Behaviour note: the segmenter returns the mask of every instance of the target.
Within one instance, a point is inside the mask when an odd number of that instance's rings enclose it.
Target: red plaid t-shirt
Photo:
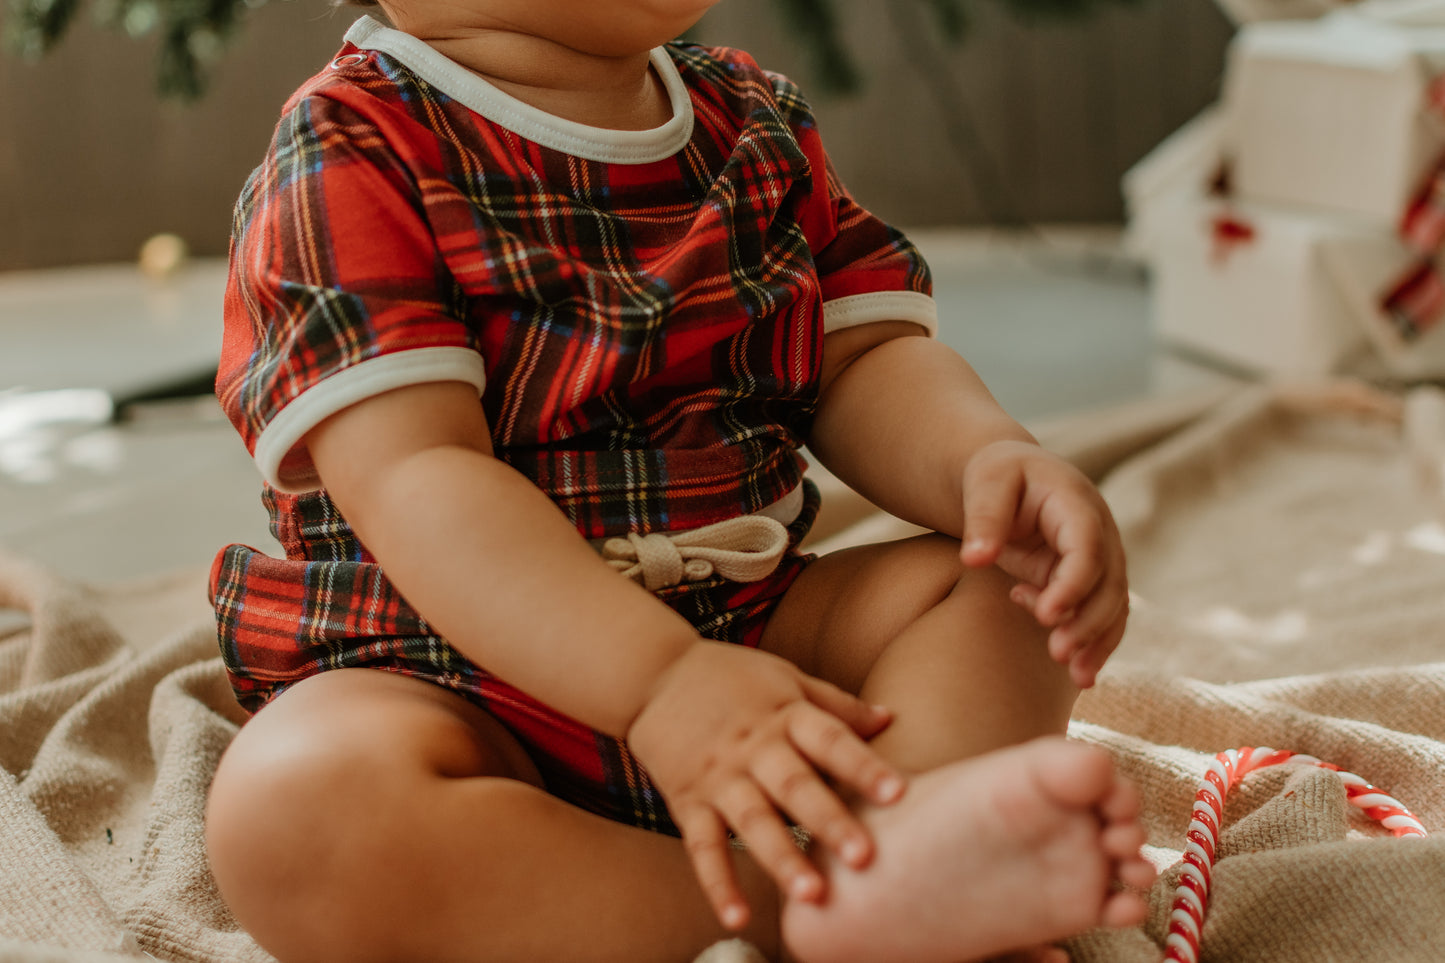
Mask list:
[[[223,636],[245,631],[247,583],[264,569],[273,630],[317,599],[329,576],[315,565],[374,562],[319,488],[303,437],[327,416],[377,393],[412,384],[456,379],[476,385],[498,456],[538,484],[586,537],[694,528],[771,505],[801,484],[803,445],[815,410],[823,333],[841,327],[891,319],[936,326],[927,267],[908,240],[857,205],[833,174],[808,107],[795,86],[736,51],[676,43],[653,51],[652,64],[671,97],[672,120],[651,131],[608,131],[559,120],[510,97],[416,39],[365,17],[350,30],[340,55],[287,102],[268,155],[247,183],[236,210],[218,395],[266,478],[265,500],[294,575],[238,545],[221,553],[214,578]]]

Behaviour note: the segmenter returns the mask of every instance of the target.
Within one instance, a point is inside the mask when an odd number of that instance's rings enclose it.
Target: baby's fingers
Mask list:
[[[1128,591],[1120,584],[1109,581],[1104,583],[1080,606],[1055,628],[1050,637],[1050,654],[1061,661],[1074,652],[1108,635],[1120,625],[1128,610]]]
[[[746,844],[753,860],[773,878],[781,891],[790,898],[808,901],[822,900],[827,885],[819,869],[804,856],[776,808],[752,782],[735,782],[721,808],[723,815]]]
[[[827,682],[812,676],[802,675],[800,681],[808,701],[844,722],[861,738],[870,739],[883,730],[891,720],[891,713],[883,706],[871,705]]]
[[[1034,606],[1036,616],[1041,624],[1048,626],[1058,625],[1090,597],[1098,594],[1102,582],[1109,574],[1108,560],[1101,533],[1091,530],[1066,532],[1059,547],[1059,559]]]
[[[980,567],[993,564],[1013,534],[1024,493],[1025,479],[1014,463],[1004,460],[989,460],[973,459],[966,468],[963,486],[963,504],[964,518],[961,556],[965,566]]]
[[[1037,586],[1026,582],[1019,582],[1012,587],[1009,594],[1012,601],[1019,606],[1037,617],[1037,605],[1042,592]]]
[[[873,855],[872,840],[861,822],[832,789],[825,784],[817,771],[789,747],[780,745],[758,759],[753,770],[759,783],[779,807],[789,814],[798,825],[809,831],[816,842],[826,846],[852,868],[863,869]]]
[[[706,806],[692,806],[675,810],[674,817],[701,888],[722,925],[733,932],[742,929],[750,919],[750,909],[739,886],[732,861],[732,854],[726,826],[716,812]]]
[[[874,804],[886,805],[898,800],[906,787],[902,775],[880,758],[848,725],[831,713],[805,708],[792,713],[789,719],[787,733],[791,743],[816,768],[831,775],[837,782],[854,790]]]
[[[1129,604],[1127,590],[1097,592],[1074,618],[1052,631],[1049,641],[1050,656],[1058,661],[1069,663],[1072,681],[1081,688],[1091,688],[1098,673],[1123,636],[1128,614]]]

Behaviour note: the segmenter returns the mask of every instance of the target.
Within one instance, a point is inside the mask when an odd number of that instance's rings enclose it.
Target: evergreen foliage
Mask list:
[[[158,37],[157,84],[163,94],[193,101],[204,93],[210,71],[244,21],[246,10],[264,5],[268,0],[90,0],[89,7],[96,21],[136,39]],[[841,17],[850,0],[772,0],[785,26],[811,48],[818,87],[835,92],[855,92],[862,84],[861,74],[842,36]],[[1085,15],[1104,5],[1137,3],[1141,0],[852,0],[925,6],[941,36],[954,44],[967,38],[971,7],[984,2],[1000,5],[1024,20]],[[38,58],[56,46],[80,13],[83,0],[3,0],[8,7],[5,28],[7,46],[25,56]]]

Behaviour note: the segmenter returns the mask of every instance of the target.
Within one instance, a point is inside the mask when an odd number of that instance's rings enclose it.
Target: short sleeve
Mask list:
[[[224,410],[242,436],[267,482],[285,492],[314,490],[320,483],[303,442],[305,434],[330,415],[378,393],[413,384],[455,380],[485,387],[484,363],[465,321],[460,294],[437,248],[405,143],[358,107],[316,93],[296,98],[280,122],[268,156],[248,182],[235,211],[217,392]]]
[[[880,321],[901,320],[921,324],[931,336],[938,330],[929,270],[923,256],[906,236],[862,207],[846,189],[826,153],[813,114],[796,85],[775,73],[772,78],[779,107],[810,163],[812,183],[802,218],[821,285],[825,332]]]

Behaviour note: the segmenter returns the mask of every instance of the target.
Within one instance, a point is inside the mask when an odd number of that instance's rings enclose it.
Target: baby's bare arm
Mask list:
[[[725,924],[740,928],[748,918],[726,845],[729,828],[750,842],[754,857],[785,889],[803,898],[822,898],[822,876],[789,842],[781,809],[856,866],[869,861],[872,843],[862,825],[824,781],[823,774],[877,802],[889,802],[902,792],[902,779],[863,743],[887,724],[888,715],[764,652],[704,641],[684,619],[604,563],[549,499],[526,478],[493,457],[486,420],[471,385],[440,383],[401,388],[359,403],[322,423],[306,439],[317,470],[339,509],[406,598],[465,656],[538,699],[599,730],[627,740],[672,808],[689,846],[701,883]]]
[[[699,639],[687,622],[605,564],[544,494],[522,475],[493,457],[488,429],[474,389],[457,381],[403,388],[364,401],[324,421],[305,439],[319,474],[345,518],[410,603],[464,655],[509,682],[599,730],[621,737],[645,704],[653,681]]]
[[[962,539],[961,560],[968,566],[995,565],[1019,580],[1011,597],[1050,631],[1050,655],[1069,666],[1073,681],[1084,688],[1092,684],[1102,664],[1122,637],[1128,606],[1124,552],[1111,514],[1095,487],[1073,466],[1043,449],[998,405],[971,367],[942,343],[914,336],[910,325],[891,323],[841,330],[825,339],[823,391],[810,445],[827,466],[877,504],[900,517]]]
[[[1000,407],[972,367],[947,345],[924,336],[918,325],[902,322],[886,322],[839,330],[825,338],[822,396],[808,446],[824,464],[850,486],[890,513],[936,531],[961,537],[963,529],[962,478],[969,458],[984,445],[1001,440],[1033,441],[1030,435]]]

